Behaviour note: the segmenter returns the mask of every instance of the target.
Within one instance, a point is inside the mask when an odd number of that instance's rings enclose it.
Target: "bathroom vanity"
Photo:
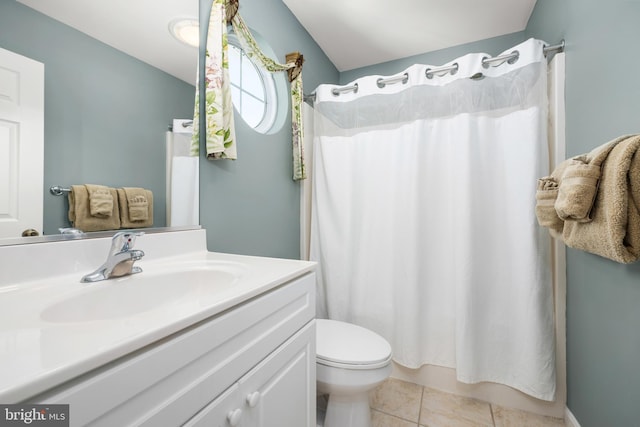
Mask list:
[[[204,229],[146,235],[138,239],[137,246],[147,254],[137,263],[144,272],[91,284],[80,283],[81,276],[101,263],[111,243],[108,238],[0,247],[0,259],[9,272],[0,279],[0,403],[70,404],[70,425],[122,426],[133,425],[164,426],[315,426],[315,291],[314,264],[309,262],[206,252]]]

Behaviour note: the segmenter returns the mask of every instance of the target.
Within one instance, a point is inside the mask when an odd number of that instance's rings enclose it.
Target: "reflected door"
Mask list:
[[[41,234],[43,225],[43,198],[44,90],[44,64],[0,48],[0,238],[20,237],[25,230],[33,229]]]

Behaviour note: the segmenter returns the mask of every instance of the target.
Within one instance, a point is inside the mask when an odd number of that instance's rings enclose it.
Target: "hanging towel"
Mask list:
[[[561,183],[558,187],[557,201],[553,204],[559,218],[563,220],[575,220],[581,222],[588,222],[592,220],[589,215],[595,199],[600,176],[600,165],[589,164],[586,157],[582,157],[570,160],[562,176]]]
[[[574,220],[580,222],[588,222],[592,220],[590,213],[594,203],[599,184],[602,164],[612,149],[621,141],[628,137],[624,135],[596,148],[589,153],[574,157],[564,162],[558,189],[558,197],[555,203],[555,208],[559,217],[563,220]]]
[[[69,208],[68,217],[72,226],[86,232],[112,230],[119,229],[121,224],[120,220],[117,194],[115,189],[106,187],[109,191],[112,198],[112,210],[110,216],[91,216],[90,195],[86,185],[72,185],[68,196],[69,202]]]
[[[117,188],[117,196],[119,201],[120,211],[121,228],[134,228],[151,227],[153,224],[153,194],[150,190],[134,187]]]
[[[550,235],[555,238],[561,238],[564,222],[559,216],[555,208],[555,204],[558,197],[560,180],[566,168],[569,164],[568,159],[559,164],[553,172],[549,176],[538,179],[536,195],[536,202],[535,211],[539,225],[549,228]]]
[[[555,203],[558,196],[558,181],[552,176],[548,176],[539,179],[536,194],[536,203],[535,210],[537,219],[540,226],[547,227],[553,237],[561,237],[564,222],[558,215],[555,208]]]
[[[606,145],[599,154],[603,157],[600,182],[591,213],[592,221],[584,223],[569,220],[564,222],[563,239],[568,246],[596,254],[621,263],[629,263],[637,261],[640,257],[640,155],[638,151],[640,147],[640,135],[632,135],[619,138]]]
[[[108,187],[100,185],[84,184],[88,192],[89,198],[90,215],[99,218],[107,218],[111,216],[113,212],[113,207],[114,199]]]
[[[561,162],[550,175],[539,179],[536,195],[536,214],[539,225],[549,228],[551,235],[555,238],[561,238],[565,220],[571,220],[581,222],[588,222],[592,220],[590,213],[595,202],[595,198],[598,190],[602,164],[612,149],[621,141],[629,137],[622,136],[596,148],[589,153],[580,155]]]
[[[128,206],[129,219],[132,221],[147,221],[149,217],[148,207],[149,203],[147,199],[147,190],[140,188],[135,188],[127,187],[123,189],[126,195]]]

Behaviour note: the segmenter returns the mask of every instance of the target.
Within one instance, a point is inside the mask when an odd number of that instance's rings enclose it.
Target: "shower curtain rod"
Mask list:
[[[483,58],[482,65],[486,67],[496,62],[503,63],[503,62],[514,63],[519,57],[519,52],[515,51],[509,54],[506,54],[491,58]],[[427,69],[425,72],[426,77],[430,79],[436,74],[443,75],[450,72],[456,72],[459,64],[455,63],[453,65]],[[377,81],[378,87],[382,88],[388,84],[393,84],[402,81],[403,85],[408,79],[408,74],[404,73],[401,75],[384,79],[380,77]],[[554,52],[556,53],[563,52],[565,47],[565,40],[563,39],[559,44],[543,47],[543,53],[546,57],[548,53]],[[358,83],[351,85],[333,89],[332,94],[338,97],[341,93],[352,92],[357,93],[358,89]],[[316,96],[315,92],[308,95],[304,95],[304,101],[314,103]]]

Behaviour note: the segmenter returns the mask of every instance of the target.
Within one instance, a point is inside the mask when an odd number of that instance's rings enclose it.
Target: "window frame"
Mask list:
[[[239,70],[240,82],[234,82],[231,71],[231,61],[229,57],[230,81],[230,85],[234,88],[240,91],[240,106],[233,102],[234,108],[246,124],[253,129],[260,133],[265,134],[270,132],[276,122],[278,110],[278,97],[276,87],[276,83],[273,74],[267,70],[248,56],[242,47],[237,37],[232,33],[228,33],[228,40],[229,49],[236,49],[240,56]],[[264,92],[265,99],[262,101],[249,91],[242,89],[242,61],[247,60],[256,71]],[[264,109],[262,117],[258,124],[254,126],[249,123],[242,113],[242,96],[249,96],[260,102],[264,102]]]

